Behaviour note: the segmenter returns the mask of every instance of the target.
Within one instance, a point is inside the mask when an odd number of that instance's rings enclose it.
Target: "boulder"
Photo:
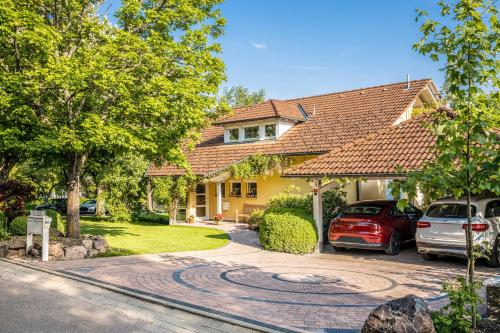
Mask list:
[[[50,243],[49,246],[49,252],[48,250],[49,257],[52,257],[54,261],[55,260],[59,260],[64,258],[64,251],[63,247],[61,243],[56,242],[54,243]]]
[[[9,242],[9,249],[15,250],[16,249],[26,248],[26,241],[25,237],[12,237]]]
[[[435,331],[428,306],[424,300],[414,295],[408,295],[402,298],[390,301],[378,307],[371,312],[361,331],[363,333],[378,333],[382,332],[387,333],[435,333]]]
[[[8,252],[8,245],[6,244],[2,244],[4,245],[0,245],[0,258],[3,258],[7,256]]]
[[[94,236],[92,239],[93,244],[92,248],[98,250],[100,254],[101,253],[104,253],[108,247],[107,241],[101,236]]]
[[[31,247],[31,250],[29,252],[30,255],[34,257],[36,257],[40,256],[40,252],[41,254],[40,250],[35,248],[36,247]]]
[[[26,249],[23,248],[18,250],[19,256],[24,256],[22,257],[26,256]]]
[[[488,318],[500,324],[500,276],[496,276],[498,277],[491,278],[485,281],[484,284],[486,288],[486,294],[487,312]]]
[[[9,249],[6,255],[6,258],[18,258],[19,256],[19,250],[17,249]]]
[[[96,257],[99,253],[99,251],[95,249],[91,249],[89,252],[89,258]]]
[[[82,242],[83,246],[87,249],[91,249],[93,246],[93,241],[90,239],[83,239]]]
[[[65,251],[64,260],[75,260],[84,259],[87,255],[88,250],[83,246],[72,246],[65,249]]]

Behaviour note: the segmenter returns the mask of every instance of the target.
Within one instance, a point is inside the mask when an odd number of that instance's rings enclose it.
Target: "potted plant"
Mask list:
[[[195,217],[194,215],[190,215],[188,219],[188,223],[192,223],[191,224],[195,222]]]
[[[214,217],[215,222],[216,220],[216,224],[220,225],[222,222],[224,217],[223,214],[219,214],[221,213],[217,214]]]

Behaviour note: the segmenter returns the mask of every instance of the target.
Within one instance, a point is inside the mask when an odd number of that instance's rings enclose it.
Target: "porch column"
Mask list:
[[[318,242],[316,252],[321,252],[323,245],[323,221],[322,202],[321,179],[314,179],[313,196],[313,214],[316,225],[318,236]]]
[[[222,214],[222,191],[221,187],[222,183],[221,182],[217,182],[216,184],[217,202],[217,214]]]

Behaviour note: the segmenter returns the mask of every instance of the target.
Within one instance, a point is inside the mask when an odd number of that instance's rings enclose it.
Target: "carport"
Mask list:
[[[314,218],[318,232],[318,252],[322,249],[324,240],[322,230],[323,225],[322,194],[338,185],[337,179],[387,180],[404,179],[407,171],[419,169],[424,163],[433,160],[433,153],[431,148],[435,141],[435,137],[424,125],[430,121],[429,114],[424,114],[411,119],[337,148],[328,153],[284,171],[283,177],[301,177],[311,179],[313,183],[313,208]]]

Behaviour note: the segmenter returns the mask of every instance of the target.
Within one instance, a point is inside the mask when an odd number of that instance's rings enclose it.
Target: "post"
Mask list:
[[[321,179],[314,179],[313,196],[313,214],[316,225],[318,236],[318,242],[316,252],[321,252],[323,245],[323,221],[322,202]]]
[[[149,212],[153,212],[154,210],[153,196],[153,192],[151,184],[151,178],[148,177],[147,182],[147,189],[146,187],[147,195],[147,211]]]
[[[221,187],[222,183],[221,182],[217,182],[216,184],[217,202],[217,214],[222,214],[222,191]]]
[[[49,233],[50,223],[47,225],[44,220],[44,222],[42,234],[42,261],[46,262],[47,260],[48,262],[49,244]]]

